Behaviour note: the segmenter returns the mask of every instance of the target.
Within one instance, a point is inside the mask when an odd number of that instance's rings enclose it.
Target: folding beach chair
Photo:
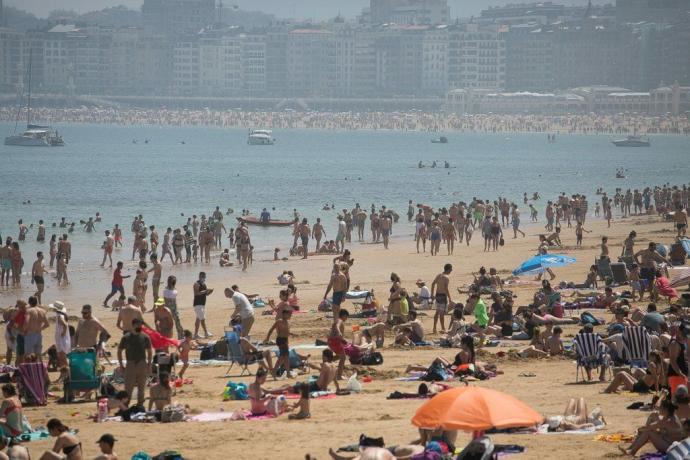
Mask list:
[[[47,405],[48,381],[47,369],[43,363],[23,363],[19,365],[17,373],[15,374],[20,398],[24,401],[24,405],[28,406],[35,405]]]
[[[239,334],[234,330],[226,330],[224,334],[228,347],[227,359],[230,361],[230,365],[225,374],[228,375],[233,366],[236,364],[240,366],[242,370],[240,376],[244,376],[246,371],[247,375],[252,375],[248,367],[248,366],[259,362],[260,360],[253,356],[246,356],[241,346],[240,341],[241,339]]]
[[[87,349],[78,349],[74,350],[68,354],[69,368],[69,378],[65,388],[71,392],[75,390],[81,391],[90,390],[99,388],[101,383],[101,379],[98,373],[98,362],[96,350],[92,348]]]
[[[610,371],[610,366],[608,360],[608,355],[606,346],[599,335],[595,333],[578,333],[573,340],[576,352],[576,383],[579,382],[580,371],[582,370],[583,380],[586,380],[586,370],[604,366]]]
[[[667,449],[666,454],[666,458],[669,460],[684,460],[690,458],[690,438],[683,439],[685,440],[675,442]]]
[[[646,329],[642,326],[626,326],[622,334],[623,346],[623,359],[633,367],[637,367],[642,369],[646,369],[648,361],[649,354],[651,350],[651,343],[649,335]]]

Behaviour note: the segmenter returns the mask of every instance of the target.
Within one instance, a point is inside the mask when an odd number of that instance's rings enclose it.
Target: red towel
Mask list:
[[[157,349],[169,347],[178,347],[180,342],[180,341],[175,339],[166,337],[155,331],[145,326],[142,326],[142,332],[149,336],[153,348]]]

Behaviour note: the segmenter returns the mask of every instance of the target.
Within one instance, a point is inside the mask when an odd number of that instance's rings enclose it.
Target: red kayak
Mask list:
[[[242,217],[237,217],[237,221],[245,223],[248,225],[268,226],[285,227],[293,225],[293,221],[281,220],[276,220],[272,219],[267,222],[262,222],[258,217],[250,216],[246,216]]]

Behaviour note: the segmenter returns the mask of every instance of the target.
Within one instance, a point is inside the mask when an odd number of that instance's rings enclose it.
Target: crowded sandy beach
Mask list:
[[[678,184],[617,191],[608,186],[571,195],[490,197],[432,208],[422,198],[395,212],[382,205],[339,210],[326,234],[323,225],[295,214],[272,258],[254,258],[251,239],[258,226],[276,223],[267,210],[236,214],[210,204],[179,228],[159,228],[143,216],[116,223],[99,214],[70,227],[71,217],[51,228],[45,222],[18,222],[16,234],[6,235],[0,253],[6,366],[0,422],[2,458],[109,459],[177,452],[184,458],[357,458],[366,459],[453,458],[469,445],[521,458],[577,458],[624,457],[677,450],[689,435],[690,399],[688,392],[689,285],[687,225],[688,185]],[[91,277],[70,280],[70,259],[82,249],[69,238],[74,229],[103,244]],[[27,253],[28,245],[41,247],[40,254]]]
[[[188,109],[180,110],[165,108],[150,109],[136,108],[89,107],[84,106],[67,108],[32,107],[33,119],[46,123],[86,123],[132,125],[203,126],[226,128],[313,129],[338,130],[396,130],[434,132],[519,133],[600,134],[690,134],[690,122],[687,116],[649,116],[631,113],[610,115],[598,114],[549,116],[543,115],[513,115],[491,114],[465,115],[452,113],[412,111],[406,112],[327,112],[295,111],[256,112],[237,110],[220,111],[208,109],[200,110]],[[12,121],[26,117],[13,106],[2,106],[0,110],[0,121]]]

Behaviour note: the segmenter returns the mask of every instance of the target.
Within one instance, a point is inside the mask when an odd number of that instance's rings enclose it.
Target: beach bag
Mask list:
[[[597,326],[601,324],[600,321],[589,312],[583,312],[580,317],[581,323],[582,324],[590,324],[593,326]]]
[[[326,299],[324,299],[318,306],[318,311],[323,312],[328,312],[332,311],[332,304]]]
[[[355,373],[348,379],[347,386],[347,390],[351,392],[352,393],[359,393],[362,391],[362,387],[361,383],[357,380],[357,373]]]
[[[361,359],[361,364],[371,366],[377,365],[381,365],[383,362],[383,355],[379,352],[371,352],[373,353],[368,353],[364,355]]]
[[[208,345],[203,348],[202,349],[200,355],[200,360],[202,361],[211,360],[215,358],[216,357],[215,352],[215,344],[211,344],[213,345]]]
[[[152,460],[152,457],[145,453],[146,452],[138,451],[140,452],[136,452],[131,458],[131,460]]]
[[[161,422],[166,423],[179,422],[183,421],[184,417],[184,407],[165,407],[161,412]]]

